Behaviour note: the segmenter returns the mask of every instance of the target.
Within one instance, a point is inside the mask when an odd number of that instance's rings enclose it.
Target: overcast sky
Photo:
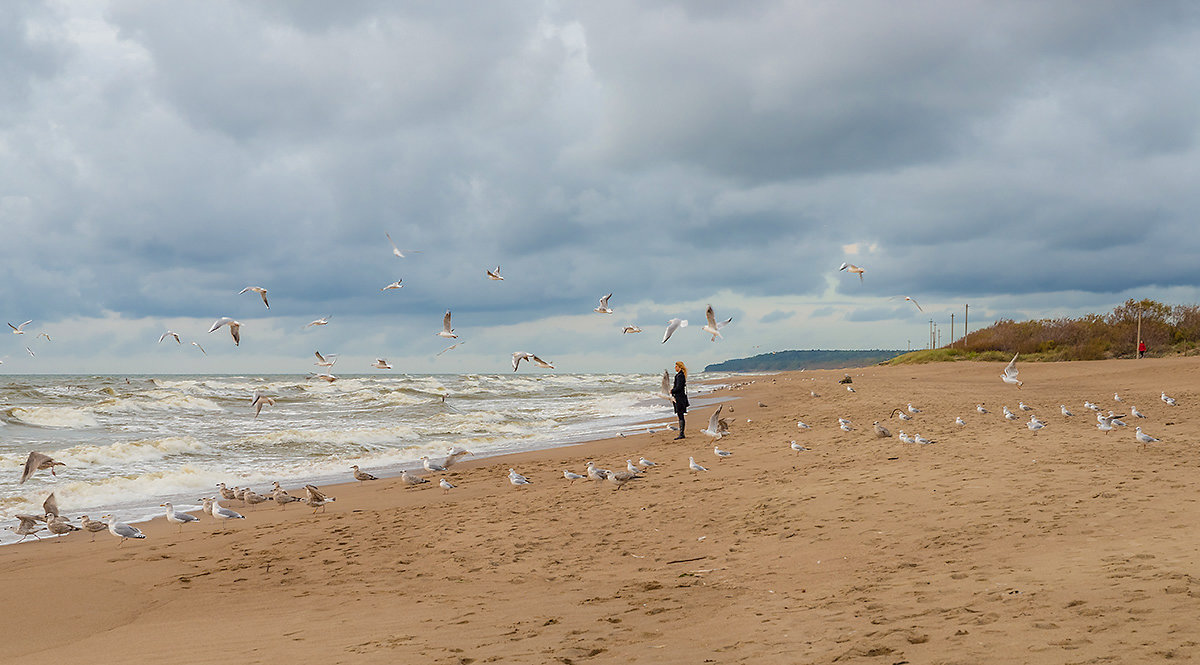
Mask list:
[[[337,373],[366,372],[376,356],[410,372],[508,371],[512,351],[531,351],[569,371],[657,371],[679,358],[691,366],[778,349],[923,347],[932,317],[949,340],[949,316],[970,303],[972,328],[1004,316],[1020,319],[1106,311],[1130,297],[1200,302],[1200,149],[1200,11],[1190,2],[645,1],[575,2],[131,2],[9,2],[0,17],[0,314],[13,324],[33,318],[25,336],[0,334],[0,372],[306,372],[316,350],[340,354]],[[733,322],[715,344],[700,329],[708,303]],[[463,346],[435,358],[449,342],[435,335],[448,308]],[[221,315],[242,321],[242,344],[207,328]],[[674,316],[693,323],[662,345],[663,326]],[[239,290],[251,284],[268,288],[271,309]],[[836,270],[844,260],[866,268],[864,280]],[[416,253],[396,259],[384,233]],[[180,332],[184,345],[156,341],[167,328]],[[609,291],[613,316],[591,312]],[[488,281],[484,271],[499,264],[505,281]],[[622,336],[626,322],[646,331]],[[328,314],[328,327],[304,327]],[[379,291],[401,277],[404,289]]]

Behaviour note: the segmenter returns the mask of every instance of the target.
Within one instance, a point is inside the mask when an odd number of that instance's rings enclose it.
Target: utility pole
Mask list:
[[[1137,340],[1135,348],[1135,357],[1140,357],[1138,351],[1141,347],[1141,326],[1142,312],[1140,306],[1138,310],[1137,333]]]
[[[930,328],[929,331],[929,346],[928,348],[932,350],[934,348],[933,343],[934,345],[934,330],[933,321],[931,318],[929,321]]]
[[[950,317],[951,321],[950,341],[950,345],[953,345],[955,339],[954,332],[955,329],[954,324],[955,313],[951,313]]]
[[[966,342],[966,338],[969,332],[969,304],[964,305],[964,349]]]
[[[936,348],[940,348],[941,344],[940,343],[940,325],[935,327],[937,339],[937,343]]]

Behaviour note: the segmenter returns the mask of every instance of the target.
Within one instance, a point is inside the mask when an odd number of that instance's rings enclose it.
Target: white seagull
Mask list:
[[[8,323],[9,327],[12,328],[12,334],[25,334],[24,328],[32,322],[32,319],[15,326],[11,323]]]
[[[1019,408],[1022,410],[1027,411],[1031,411],[1034,409],[1033,408],[1029,406],[1022,401],[1019,401]]]
[[[1161,392],[1161,400],[1165,403],[1171,406],[1176,406],[1176,400],[1172,397],[1167,396],[1165,392]]]
[[[1143,444],[1143,449],[1147,444],[1159,442],[1161,440],[1143,432],[1140,426],[1136,428],[1135,433],[1136,439]]]
[[[909,413],[915,414],[923,412],[921,410],[913,406],[911,402],[907,404],[907,409]]]
[[[385,233],[385,235],[388,239],[391,245],[393,254],[399,258],[407,258],[404,252],[415,253],[420,253],[422,250],[413,250],[407,249],[403,251],[399,249],[391,238],[389,233]]]
[[[719,405],[710,417],[708,427],[701,430],[701,433],[714,438],[714,440],[719,440],[723,435],[719,421],[723,405]]]
[[[1013,358],[1005,368],[1003,373],[1001,376],[1003,383],[1016,385],[1019,389],[1024,383],[1016,378],[1019,372],[1015,366],[1016,361],[1019,354],[1015,354]]]
[[[108,525],[108,529],[111,534],[122,539],[118,546],[122,546],[126,539],[130,538],[139,539],[144,539],[147,537],[138,529],[130,525],[116,522],[114,515],[109,514],[101,517],[106,520]]]
[[[666,343],[677,329],[688,326],[688,321],[682,319],[674,318],[669,321],[664,333],[662,343]]]
[[[693,471],[703,471],[707,473],[708,469],[699,464],[695,462],[694,457],[689,456],[689,468]]]
[[[443,328],[444,329],[434,334],[441,337],[451,339],[457,339],[458,335],[454,334],[451,324],[451,311],[447,310],[444,315],[443,320]]]
[[[381,291],[392,290],[397,290],[403,287],[402,280],[403,279],[399,279],[391,283],[380,289]]]
[[[1060,405],[1060,410],[1063,416],[1070,417],[1074,415],[1071,411],[1069,411],[1065,405]]]
[[[159,505],[166,508],[165,516],[168,522],[180,525],[180,533],[182,530],[182,525],[188,523],[198,521],[198,518],[188,513],[177,513],[170,502],[166,502]]]
[[[625,325],[622,330],[623,334],[638,333],[642,332],[642,329],[634,325]]]
[[[646,467],[652,467],[657,465],[655,463],[643,457],[639,458],[639,465]]]
[[[957,425],[961,426],[965,426],[966,422],[960,417],[956,417],[955,422]]]
[[[378,358],[372,363],[371,367],[378,369],[387,370],[391,370],[393,366],[389,364],[386,359]]]
[[[715,313],[711,305],[706,306],[706,324],[702,329],[712,335],[711,341],[716,341],[717,338],[722,336],[719,330],[727,325],[732,321],[732,317],[724,321],[718,322],[715,317]]]
[[[221,317],[215,321],[208,332],[211,333],[228,324],[231,335],[235,342],[235,346],[240,346],[240,329],[241,323],[229,317]]]
[[[263,301],[265,306],[269,309],[269,305],[267,297],[267,290],[261,287],[255,286],[248,286],[239,292],[239,295],[249,292],[253,292],[258,293]]]
[[[203,347],[197,342],[193,341],[190,343],[197,348],[206,356],[207,354]]]
[[[808,430],[812,427],[802,421],[797,421],[797,427],[802,430]]]
[[[504,277],[500,275],[500,267],[499,265],[493,270],[486,270],[486,273],[489,280],[498,281],[503,281]]]
[[[1123,400],[1119,395],[1119,393],[1114,393],[1113,397],[1115,401],[1119,402],[1123,402]]]
[[[328,324],[330,316],[327,315],[322,317],[308,323],[305,327],[318,326],[324,326]]]
[[[714,454],[722,459],[730,457],[734,454],[733,453],[725,450],[723,450],[716,446],[714,446]]]
[[[448,493],[450,490],[455,488],[455,485],[451,484],[449,481],[442,477],[439,481],[439,485],[444,491],[444,493]]]
[[[540,367],[550,369],[555,369],[554,365],[541,359],[534,354],[526,352],[514,352],[512,355],[512,361],[513,371],[516,372],[521,360],[526,360],[532,362]]]
[[[160,343],[168,337],[173,337],[178,344],[182,344],[178,335],[175,331],[168,330],[160,336],[158,342]]]
[[[532,484],[528,478],[516,472],[510,468],[509,473],[509,480],[512,485],[516,486],[520,486]]]
[[[572,482],[576,480],[584,479],[585,476],[572,472],[568,470],[564,470],[563,473],[564,478]]]
[[[264,406],[271,405],[269,406],[274,406],[276,402],[274,398],[260,394],[257,391],[252,398],[251,404],[255,409],[255,418],[257,418]]]
[[[337,354],[331,354],[327,356],[323,355],[317,350],[314,354],[318,361],[313,364],[315,365],[325,367],[332,367],[336,362]]]
[[[976,409],[979,413],[984,414],[986,414],[990,412],[981,404],[976,404]]]
[[[603,314],[612,314],[614,310],[610,309],[608,305],[609,300],[613,294],[611,293],[599,299],[599,305],[592,311]]]
[[[1135,406],[1131,406],[1131,414],[1138,418],[1146,418],[1146,416],[1138,410]]]
[[[790,444],[791,449],[798,453],[810,450],[793,440]]]
[[[838,271],[846,271],[849,273],[858,275],[861,283],[863,279],[864,269],[855,265],[843,262]]]

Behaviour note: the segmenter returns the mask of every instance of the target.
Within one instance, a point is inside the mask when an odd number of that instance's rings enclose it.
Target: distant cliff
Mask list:
[[[833,369],[845,367],[861,367],[885,362],[905,352],[901,350],[788,350],[762,354],[747,358],[733,359],[706,366],[704,371],[735,371],[742,372],[765,371],[781,371],[805,369]]]

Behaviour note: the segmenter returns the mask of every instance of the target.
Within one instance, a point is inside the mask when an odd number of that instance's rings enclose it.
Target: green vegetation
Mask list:
[[[974,331],[950,347],[908,353],[891,360],[890,365],[959,360],[1006,361],[1017,352],[1027,361],[1064,361],[1135,357],[1139,311],[1141,315],[1141,337],[1147,343],[1147,356],[1192,355],[1200,352],[1200,305],[1169,305],[1155,301],[1130,299],[1106,315],[1089,314],[1078,318],[1043,319],[1026,321],[1001,320],[986,328]]]
[[[804,369],[834,369],[846,367],[861,367],[885,362],[904,352],[896,350],[788,350],[757,355],[749,358],[733,359],[706,366],[703,371],[727,371],[744,372],[767,371],[784,371]]]

